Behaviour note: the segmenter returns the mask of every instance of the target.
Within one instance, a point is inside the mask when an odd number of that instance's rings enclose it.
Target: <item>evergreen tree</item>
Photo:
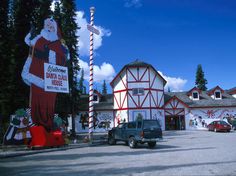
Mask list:
[[[71,113],[70,102],[70,95],[68,94],[62,93],[58,93],[57,96],[56,101],[56,105],[55,112],[59,114],[59,116],[65,120],[66,120],[67,116],[67,114]],[[56,2],[55,4],[55,8],[53,13],[53,17],[57,23],[59,28],[63,31],[61,22],[62,20],[62,13],[61,6],[62,6],[61,2]],[[62,36],[62,37],[64,41],[65,36]],[[68,66],[68,63],[67,64]]]
[[[43,28],[44,22],[45,19],[50,17],[52,14],[51,9],[50,11],[50,7],[52,0],[42,0],[44,1],[40,0],[41,1],[34,0],[34,8],[32,14],[31,20],[31,24],[34,28],[35,30],[35,35],[39,34],[42,28]]]
[[[61,20],[62,18],[61,13],[61,9],[60,5],[62,5],[58,2],[56,2],[55,5],[55,9],[53,13],[53,17],[57,23],[60,29],[62,29],[61,26]]]
[[[5,129],[3,129],[3,125],[4,121],[8,118],[5,117],[9,117],[11,109],[9,105],[10,105],[10,102],[8,97],[12,94],[10,94],[11,91],[9,86],[11,82],[11,79],[13,75],[9,73],[11,66],[11,61],[9,49],[9,38],[6,37],[9,36],[8,13],[9,7],[8,9],[9,1],[7,0],[5,1],[0,1],[0,29],[0,70],[1,74],[0,79],[1,86],[0,87],[0,142],[2,142],[3,136],[5,132]]]
[[[204,76],[204,72],[203,72],[201,64],[200,63],[197,67],[196,76],[195,84],[197,87],[199,89],[203,91],[206,91],[207,90],[206,83],[207,85],[207,81]]]
[[[14,88],[15,90],[13,94],[12,105],[15,110],[19,108],[24,108],[29,106],[29,87],[23,82],[21,77],[21,73],[23,66],[28,54],[28,47],[24,42],[24,38],[29,31],[30,29],[30,23],[34,6],[34,5],[33,1],[28,1],[20,0],[18,1],[14,1],[13,8],[12,13],[13,11],[13,27],[14,31],[13,33],[14,43],[12,47],[14,47],[14,53],[13,51],[15,62],[15,76],[14,78],[15,86]]]
[[[105,95],[107,94],[107,89],[105,80],[103,81],[102,90],[102,94]]]
[[[62,35],[69,50],[70,58],[69,62],[68,63],[69,81],[70,91],[70,103],[72,118],[72,134],[74,137],[75,133],[75,123],[74,119],[76,114],[78,110],[79,95],[79,91],[77,89],[77,77],[79,69],[78,61],[77,46],[77,39],[76,32],[78,28],[78,27],[75,21],[75,16],[76,16],[75,12],[76,8],[74,0],[61,0],[62,7],[61,8],[61,17]]]
[[[14,79],[15,85],[13,93],[12,106],[13,109],[24,108],[29,106],[29,87],[22,81],[21,74],[22,70],[28,54],[29,47],[25,44],[24,39],[26,35],[30,30],[33,24],[35,28],[35,36],[39,33],[43,26],[43,22],[45,18],[46,18],[51,14],[50,10],[51,0],[40,1],[30,0],[19,0],[17,1],[13,1],[13,8],[12,12],[13,20],[12,25],[14,30],[13,33],[14,43],[12,47],[15,49],[13,53],[15,61],[15,75]]]
[[[171,92],[171,90],[169,86],[168,88],[168,92]]]
[[[82,68],[81,73],[81,75],[78,85],[80,93],[82,94],[86,93],[84,91],[84,86],[85,88],[84,83],[84,71]]]

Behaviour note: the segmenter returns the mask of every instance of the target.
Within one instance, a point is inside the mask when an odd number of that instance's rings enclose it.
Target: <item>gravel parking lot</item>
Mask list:
[[[113,146],[103,145],[92,147],[86,147],[61,151],[50,152],[12,158],[0,159],[0,171],[1,175],[54,175],[74,175],[85,176],[89,175],[93,176],[128,175],[130,176],[145,175],[149,176],[162,175],[236,175],[236,131],[228,133],[217,133],[206,131],[164,131],[164,140],[157,145],[154,149],[150,149],[145,145],[140,145],[135,149],[131,149],[123,143],[119,143]]]

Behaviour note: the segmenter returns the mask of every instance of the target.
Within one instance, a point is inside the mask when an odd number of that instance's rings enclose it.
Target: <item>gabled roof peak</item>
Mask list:
[[[200,94],[202,91],[198,88],[196,86],[194,87],[190,90],[188,91],[187,95],[190,96],[194,90],[195,91],[196,91]]]
[[[216,90],[220,90],[222,94],[223,92],[224,94],[224,90],[222,88],[217,85],[217,86],[207,91],[208,96],[209,95],[213,95]]]
[[[230,95],[235,94],[236,94],[236,87],[234,87],[232,88],[227,91]]]
[[[130,67],[128,66],[133,66],[137,67],[138,66],[151,66],[151,65],[147,63],[142,61],[143,60],[137,59],[134,60],[136,61],[130,62],[130,63],[125,65],[126,68],[126,66]]]
[[[142,61],[138,59],[134,60],[136,61],[130,62],[130,63],[125,65],[117,75],[111,82],[110,84],[112,88],[113,86],[114,81],[117,79],[117,78],[122,72],[124,69],[135,68],[143,67],[152,68],[157,75],[159,75],[159,77],[163,80],[164,84],[164,86],[167,82],[163,77],[152,65]]]

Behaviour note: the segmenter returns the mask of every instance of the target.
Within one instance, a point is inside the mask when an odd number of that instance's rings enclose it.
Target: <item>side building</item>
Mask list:
[[[96,132],[104,132],[114,127],[113,99],[113,95],[111,94],[103,95],[96,90],[94,90],[94,98],[93,96],[94,104],[94,112],[93,127],[94,125],[93,131]],[[85,95],[81,95],[79,104],[79,112],[77,115],[75,119],[75,129],[76,133],[87,133],[89,124],[88,125],[89,115],[89,95],[87,94]]]
[[[204,128],[208,124],[214,120],[224,120],[229,121],[236,118],[236,104],[235,91],[236,89],[224,90],[218,86],[214,87],[214,88],[207,91],[202,91],[195,87],[187,92],[165,92],[165,103],[164,107],[165,111],[165,117],[166,121],[165,126],[166,130],[175,130],[194,129],[199,128],[197,129]]]

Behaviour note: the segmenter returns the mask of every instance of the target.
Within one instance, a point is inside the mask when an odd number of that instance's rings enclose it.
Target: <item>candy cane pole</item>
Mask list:
[[[89,140],[91,144],[92,142],[93,125],[94,108],[93,103],[93,92],[94,94],[93,85],[93,32],[90,32],[90,71],[89,88]],[[94,13],[95,9],[96,8],[92,7],[90,9],[90,25],[93,26],[94,24]]]

